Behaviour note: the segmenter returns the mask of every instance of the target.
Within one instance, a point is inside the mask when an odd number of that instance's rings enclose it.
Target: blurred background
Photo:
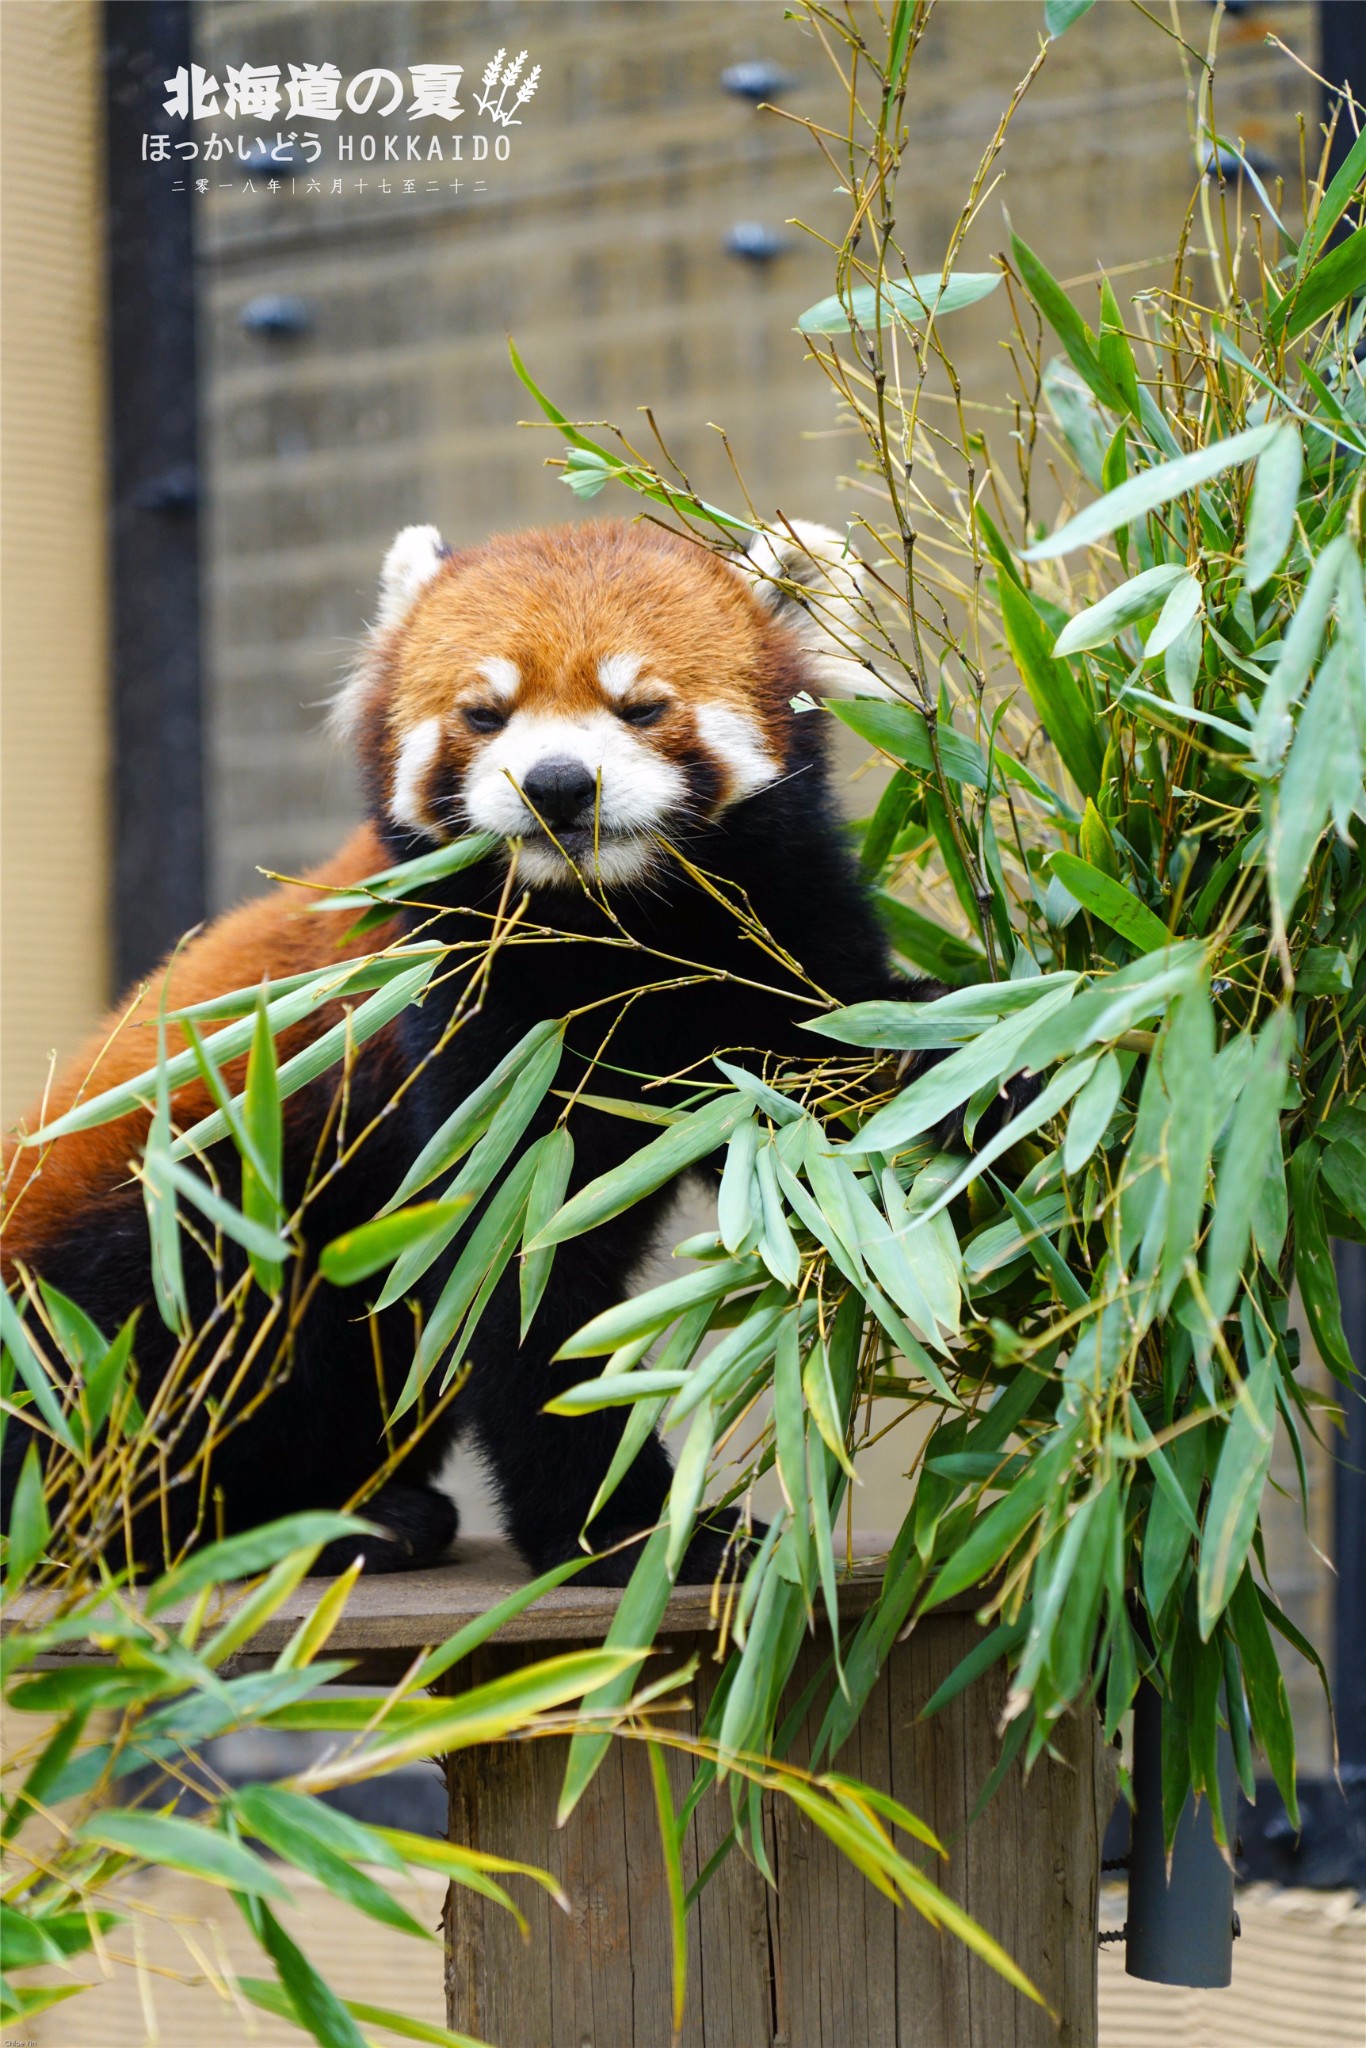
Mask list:
[[[508,365],[507,336],[564,412],[645,433],[644,405],[703,495],[734,502],[736,489],[713,423],[725,426],[757,507],[841,524],[848,515],[828,385],[804,360],[795,317],[830,289],[829,254],[809,233],[843,233],[834,177],[805,133],[759,102],[842,122],[820,48],[767,0],[8,0],[0,8],[0,186],[3,190],[3,928],[0,1105],[10,1125],[114,994],[192,925],[260,886],[259,868],[294,874],[331,851],[358,813],[356,781],[322,731],[322,711],[370,611],[381,554],[400,525],[433,520],[457,546],[498,529],[636,509],[625,500],[582,506],[542,464],[556,440],[517,424],[532,408]],[[1124,1978],[1119,1951],[1102,1952],[1104,2042],[1366,2043],[1366,1528],[1360,1416],[1346,1458],[1317,1458],[1306,1526],[1292,1472],[1272,1512],[1272,1572],[1287,1609],[1336,1669],[1345,1800],[1332,1780],[1332,1734],[1313,1670],[1289,1656],[1309,1823],[1297,1842],[1272,1794],[1242,1822],[1247,1898],[1231,1993],[1171,1993]],[[1002,207],[1089,313],[1102,262],[1121,294],[1163,278],[1196,178],[1188,79],[1170,23],[1203,47],[1214,9],[1101,0],[1051,52],[1009,134],[1000,187],[973,232],[964,263],[982,269],[1005,239]],[[336,65],[341,77],[459,63],[467,106],[494,51],[523,49],[540,71],[501,161],[384,162],[383,137],[452,135],[450,124],[368,114],[230,119],[168,116],[166,81],[243,66]],[[1043,34],[1042,0],[943,0],[917,61],[907,248],[918,268],[937,269],[973,167]],[[1223,7],[1216,113],[1264,181],[1298,192],[1302,131],[1316,156],[1325,77],[1366,89],[1366,7],[1358,0]],[[1005,398],[1005,368],[989,303],[957,317],[954,354],[966,385]],[[897,1522],[895,1448],[861,1512],[869,1528]],[[107,2042],[142,2039],[138,2018],[109,2006]],[[1352,1277],[1357,1341],[1366,1329],[1366,1284]]]

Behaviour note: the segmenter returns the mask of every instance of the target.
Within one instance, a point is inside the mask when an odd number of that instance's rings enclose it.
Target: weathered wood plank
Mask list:
[[[1027,1781],[1016,1770],[972,1829],[967,1817],[999,1751],[1000,1679],[975,1686],[929,1722],[918,1718],[925,1702],[979,1635],[968,1615],[936,1612],[896,1648],[837,1767],[902,1800],[935,1828],[951,1852],[946,1865],[917,1847],[915,1858],[1023,1964],[1062,2023],[1015,1992],[946,1933],[881,1897],[787,1801],[772,1801],[764,1819],[776,1893],[737,1847],[704,1890],[690,1924],[689,2003],[682,2048],[1045,2048],[1094,2048],[1099,1841],[1107,1802],[1094,1717],[1078,1716],[1056,1730],[1057,1759],[1044,1758]],[[496,1906],[466,1892],[447,1914],[454,1990],[449,2022],[490,2039],[545,2048],[661,2048],[669,2038],[670,1928],[653,1796],[643,1749],[618,1742],[565,1830],[553,1825],[567,1745],[559,1740],[517,1744],[451,1764],[452,1835],[553,1869],[570,1895],[570,1916],[536,1902],[528,1946]],[[733,1815],[728,1791],[714,1789],[697,1806],[684,1853],[688,1881],[726,1837]],[[534,1653],[515,1643],[481,1652],[461,1681],[509,1670]],[[685,1726],[698,1726],[713,1692],[718,1668],[703,1654]],[[806,1764],[825,1702],[819,1697],[792,1748],[791,1762]],[[806,1685],[827,1655],[825,1643],[805,1648],[793,1689]],[[681,1660],[700,1640],[675,1628],[666,1648]],[[669,1767],[677,1799],[689,1780],[687,1759],[675,1753]]]

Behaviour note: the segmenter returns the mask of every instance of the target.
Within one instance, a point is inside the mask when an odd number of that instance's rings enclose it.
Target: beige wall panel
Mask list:
[[[0,660],[2,666],[3,939],[0,954],[0,1114],[8,1126],[42,1085],[51,1049],[72,1050],[106,999],[106,781],[107,775],[104,382],[103,170],[100,83],[100,8],[90,0],[13,0],[0,8],[0,314],[3,325],[3,382],[0,388]]]

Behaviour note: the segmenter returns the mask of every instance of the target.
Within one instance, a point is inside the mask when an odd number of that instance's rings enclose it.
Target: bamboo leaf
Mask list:
[[[707,1400],[698,1405],[676,1462],[668,1498],[669,1540],[665,1568],[672,1579],[676,1574],[690,1539],[705,1488],[708,1466],[716,1436],[716,1420],[712,1402]]]
[[[461,1103],[450,1113],[425,1145],[380,1214],[399,1208],[458,1161],[486,1131],[516,1074],[540,1051],[563,1032],[563,1023],[548,1019],[532,1027]]]
[[[495,1183],[537,1114],[558,1071],[563,1041],[562,1024],[537,1044],[510,1079],[487,1125],[460,1171],[443,1192],[443,1200],[454,1203],[479,1201]],[[423,1275],[430,1270],[463,1226],[458,1214],[399,1256],[375,1304],[378,1312],[409,1296]],[[546,1144],[545,1137],[530,1148],[539,1166]]]
[[[543,1595],[574,1577],[588,1561],[587,1553],[556,1566],[520,1587],[470,1622],[444,1643],[429,1652],[419,1665],[411,1681],[412,1693],[433,1686],[435,1681]]]
[[[1000,585],[1001,616],[1008,643],[1036,711],[1065,768],[1084,795],[1096,796],[1099,792],[1104,751],[1093,716],[1069,667],[1053,655],[1050,635],[1027,592],[1006,578]]]
[[[1031,561],[1058,557],[1109,535],[1120,525],[1130,525],[1139,518],[1260,455],[1278,430],[1274,424],[1254,427],[1139,473],[1070,519],[1052,535],[1023,551],[1023,559]]]
[[[1300,273],[1324,242],[1348,205],[1359,200],[1360,188],[1366,176],[1366,133],[1357,135],[1329,185],[1312,208],[1312,217],[1297,255],[1296,270]]]
[[[391,1423],[413,1406],[423,1385],[455,1342],[458,1331],[464,1344],[469,1343],[477,1317],[517,1248],[527,1196],[538,1164],[535,1145],[523,1153],[492,1196],[464,1246],[427,1319],[407,1379],[391,1414]]]
[[[1275,435],[1256,462],[1244,549],[1244,573],[1247,590],[1256,591],[1266,583],[1280,566],[1294,533],[1303,463],[1303,451],[1299,430],[1291,420],[1279,425]]]
[[[1045,0],[1045,25],[1049,37],[1059,37],[1076,21],[1086,14],[1094,4],[1096,0]]]
[[[258,1002],[253,1039],[249,1054],[242,1108],[242,1126],[251,1144],[242,1159],[241,1208],[245,1219],[265,1232],[275,1233],[284,1215],[282,1165],[283,1130],[274,1039],[263,993]],[[256,1281],[266,1294],[277,1295],[283,1282],[284,1263],[249,1249],[249,1258]]]
[[[1352,1384],[1356,1368],[1342,1322],[1341,1302],[1319,1187],[1319,1154],[1312,1141],[1305,1141],[1292,1156],[1289,1163],[1291,1203],[1295,1221],[1294,1253],[1296,1277],[1313,1340],[1326,1366],[1345,1384]]]
[[[1122,884],[1075,855],[1060,850],[1050,857],[1049,870],[1081,905],[1131,944],[1138,955],[1147,955],[1170,947],[1173,937],[1158,917]]]
[[[326,1817],[331,1811],[320,1801],[264,1784],[243,1787],[232,1794],[231,1806],[242,1826],[284,1862],[315,1877],[333,1896],[380,1923],[423,1941],[435,1938],[392,1893],[358,1865],[361,1854],[375,1861],[375,1846],[344,1831],[341,1840],[329,1830]]]
[[[718,1233],[729,1252],[736,1254],[748,1238],[755,1222],[754,1196],[757,1192],[754,1171],[759,1142],[759,1128],[752,1117],[740,1123],[730,1137],[717,1202]]]
[[[1041,1512],[1050,1487],[1048,1468],[1038,1460],[1014,1485],[976,1520],[937,1575],[923,1604],[926,1611],[985,1580]]]
[[[949,986],[984,981],[987,973],[986,959],[980,948],[943,928],[883,889],[875,892],[874,905],[895,949],[906,959]]]
[[[730,1093],[720,1096],[672,1126],[621,1165],[579,1191],[527,1247],[531,1252],[570,1239],[616,1216],[719,1147],[750,1110],[742,1095]]]
[[[1340,534],[1325,547],[1314,563],[1295,610],[1288,623],[1257,712],[1254,729],[1256,754],[1261,766],[1271,768],[1282,759],[1295,731],[1289,713],[1302,695],[1318,658],[1333,604],[1347,577],[1361,573],[1353,557],[1350,535]]]
[[[663,1526],[654,1530],[646,1542],[608,1630],[603,1649],[644,1653],[652,1644],[673,1586],[666,1564],[669,1531]],[[612,1741],[609,1729],[583,1728],[572,1737],[558,1811],[557,1821],[561,1827],[580,1801]],[[591,1704],[601,1712],[622,1708],[630,1698],[638,1659],[633,1658],[616,1677],[596,1687]]]
[[[1263,1610],[1262,1599],[1247,1564],[1229,1601],[1229,1614],[1245,1678],[1254,1736],[1267,1759],[1293,1829],[1300,1825],[1296,1780],[1294,1729],[1285,1684]]]
[[[1323,254],[1316,254],[1295,288],[1274,307],[1267,323],[1271,337],[1293,340],[1334,310],[1342,301],[1366,286],[1366,225]]]
[[[1125,628],[1154,613],[1182,585],[1191,581],[1183,564],[1163,564],[1135,575],[1108,593],[1096,603],[1072,618],[1059,636],[1052,651],[1057,658],[1109,643]]]
[[[1242,1572],[1258,1517],[1274,1443],[1276,1360],[1271,1347],[1245,1377],[1224,1436],[1204,1521],[1198,1578],[1198,1617],[1201,1640],[1208,1642]]]
[[[124,1387],[131,1384],[129,1373],[133,1344],[141,1312],[139,1308],[132,1313],[111,1343],[104,1347],[102,1353],[83,1369],[83,1393],[88,1429],[92,1441],[107,1421]]]
[[[796,1288],[801,1274],[800,1254],[784,1209],[777,1179],[774,1150],[771,1144],[763,1144],[756,1155],[755,1170],[761,1205],[761,1228],[760,1251],[763,1262],[774,1279],[789,1287]]]
[[[844,334],[855,328],[869,329],[890,324],[896,318],[913,326],[973,304],[996,290],[1001,281],[1000,273],[952,272],[942,284],[940,272],[920,274],[903,281],[884,279],[880,287],[858,285],[849,290],[845,298],[830,296],[811,307],[798,318],[797,331],[808,334]]]
[[[494,833],[474,833],[451,841],[431,852],[372,874],[345,891],[324,893],[309,908],[316,913],[371,909],[377,897],[387,904],[412,900],[431,884],[463,870],[489,856],[503,843]]]
[[[335,1286],[351,1286],[388,1266],[405,1251],[432,1243],[449,1223],[458,1226],[473,1204],[469,1195],[454,1199],[419,1203],[399,1211],[383,1215],[333,1240],[324,1249],[318,1263],[324,1278]]]
[[[418,998],[436,970],[437,961],[433,957],[406,971],[358,1005],[347,1019],[332,1026],[278,1069],[279,1100],[283,1101],[326,1072],[344,1057],[348,1049],[366,1042]],[[176,1159],[190,1153],[201,1153],[229,1133],[227,1118],[221,1111],[215,1111],[177,1139],[173,1148]],[[224,1032],[207,1043],[212,1049]],[[234,1098],[234,1107],[241,1111],[241,1098]]]
[[[159,1164],[159,1177],[172,1189],[194,1204],[215,1227],[258,1259],[273,1267],[292,1255],[294,1249],[276,1230],[252,1221],[229,1203],[203,1179],[168,1154]]]
[[[73,1455],[77,1455],[77,1444],[46,1363],[35,1347],[7,1287],[0,1287],[0,1340],[47,1427],[58,1442]]]
[[[152,1257],[153,1294],[163,1322],[179,1339],[188,1331],[189,1319],[175,1193],[171,1178],[172,1157],[170,1110],[171,1063],[167,1057],[164,1014],[158,1020],[158,1063],[154,1084],[154,1109],[143,1152],[143,1197]]]
[[[687,1985],[687,1928],[684,1885],[681,1860],[681,1833],[674,1807],[665,1754],[657,1743],[649,1742],[647,1746],[660,1830],[670,1922],[672,1946],[672,2025],[675,2038],[681,2033],[685,2013]]]
[[[154,1066],[124,1082],[91,1096],[23,1141],[28,1146],[45,1145],[65,1135],[95,1127],[149,1105],[155,1098],[161,1076],[170,1093],[194,1076],[200,1065],[193,1045],[181,1053],[162,1059]],[[313,973],[266,1004],[271,1031],[278,1033],[296,1026],[335,991],[345,975]],[[255,1038],[258,988],[250,990],[250,1012],[203,1042],[203,1050],[218,1070],[247,1051]],[[204,1006],[194,1006],[185,1016],[201,1015]],[[229,1004],[241,998],[227,995],[220,1002]]]
[[[1207,1195],[1208,1171],[1214,1135],[1213,1115],[1216,1026],[1207,983],[1203,977],[1195,987],[1174,999],[1162,1046],[1162,1074],[1171,1107],[1167,1133],[1168,1185],[1166,1232],[1161,1261],[1159,1299],[1164,1311],[1170,1304],[1188,1261],[1194,1261]]]
[[[206,1588],[265,1571],[293,1551],[347,1537],[374,1533],[371,1524],[355,1516],[324,1512],[306,1512],[286,1517],[202,1548],[151,1584],[143,1602],[149,1617],[161,1613],[176,1600],[189,1598]]]
[[[832,701],[829,708],[841,723],[893,758],[926,773],[934,772],[934,755],[924,714],[915,705],[857,698],[849,701]],[[960,735],[946,723],[936,723],[936,740],[943,769],[950,780],[978,789],[986,789],[988,779],[986,762],[978,742]]]
[[[1063,1169],[1069,1176],[1077,1174],[1094,1153],[1109,1127],[1122,1092],[1124,1074],[1114,1053],[1105,1053],[1074,1100],[1069,1118],[1063,1149]]]
[[[1304,880],[1314,849],[1331,821],[1345,837],[1350,818],[1360,804],[1366,743],[1366,712],[1360,702],[1360,685],[1351,676],[1344,639],[1338,639],[1322,662],[1302,712],[1275,800],[1268,855],[1273,890],[1282,918],[1288,918]]]
[[[1027,1009],[1007,1016],[981,1033],[974,1041],[913,1080],[890,1105],[875,1114],[844,1148],[851,1156],[877,1151],[890,1155],[933,1128],[985,1085],[1005,1079],[1014,1071],[1021,1050],[1046,1019],[1065,1009],[1073,997],[1075,979],[1052,985]]]
[[[1183,645],[1203,602],[1203,588],[1197,576],[1187,572],[1173,585],[1165,601],[1157,623],[1144,645],[1144,660],[1150,660],[1169,653],[1178,644]],[[1170,669],[1167,675],[1169,689],[1171,685]]]
[[[43,1469],[37,1441],[29,1441],[10,1504],[5,1576],[11,1591],[21,1588],[33,1566],[46,1548],[51,1532],[44,1491]]]
[[[320,2048],[367,2048],[363,2038],[351,2014],[266,1907],[257,1903],[253,1909],[244,1899],[242,1906],[245,1918],[275,1965],[296,2022],[320,2044]]]
[[[169,1815],[155,1815],[134,1810],[102,1809],[75,1830],[76,1841],[113,1850],[154,1866],[181,1871],[215,1885],[254,1896],[289,1899],[286,1885],[257,1854],[209,1825]]]
[[[949,1048],[971,1043],[987,1025],[1034,1004],[1048,988],[1074,984],[1074,975],[1052,972],[1022,981],[994,982],[948,992],[930,1001],[873,1000],[834,1010],[817,1018],[802,1020],[802,1029],[852,1045],[909,1050]]]
[[[489,2048],[487,2044],[463,2033],[450,2030],[433,2022],[422,2021],[363,2001],[344,2000],[345,2008],[350,2017],[361,2024],[380,2027],[404,2040],[427,2044],[429,2048]],[[235,1982],[245,1997],[262,2010],[295,2025],[299,2024],[296,2008],[281,1984],[249,1976],[238,1976]]]
[[[1057,335],[1073,365],[1087,386],[1102,403],[1121,413],[1126,410],[1124,397],[1102,369],[1093,337],[1061,287],[1029,246],[1012,232],[1011,245],[1013,259],[1029,294]]]
[[[1268,1153],[1281,1145],[1279,1124],[1285,1081],[1288,1046],[1293,1042],[1293,1024],[1288,1010],[1277,1009],[1258,1034],[1254,1056],[1236,1106],[1224,1156],[1218,1172],[1206,1249],[1204,1285],[1210,1312],[1216,1323],[1221,1322],[1234,1302],[1251,1237],[1252,1220]]]
[[[559,1125],[543,1139],[528,1197],[524,1227],[524,1241],[535,1237],[549,1222],[563,1202],[572,1171],[574,1156],[574,1141],[567,1125]],[[520,1338],[525,1341],[549,1280],[555,1254],[554,1248],[523,1254],[519,1276]]]
[[[855,1471],[845,1443],[844,1421],[841,1416],[826,1346],[818,1337],[808,1352],[802,1374],[802,1389],[808,1410],[822,1440],[839,1466],[852,1478]]]
[[[555,1355],[558,1360],[606,1354],[638,1338],[658,1332],[686,1310],[763,1279],[764,1267],[756,1257],[712,1261],[676,1280],[634,1296],[593,1318],[562,1345]]]
[[[315,1793],[354,1783],[446,1751],[500,1741],[528,1727],[536,1716],[578,1700],[625,1675],[629,1699],[632,1678],[644,1653],[606,1645],[599,1649],[576,1651],[544,1659],[454,1697],[409,1701],[377,1725],[374,1700],[305,1700],[262,1716],[269,1726],[294,1729],[349,1730],[369,1737],[341,1754],[324,1757],[296,1779],[297,1788]]]

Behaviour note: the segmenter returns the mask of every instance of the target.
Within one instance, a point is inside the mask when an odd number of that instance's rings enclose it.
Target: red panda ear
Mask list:
[[[847,541],[830,528],[811,522],[783,520],[776,528],[755,533],[742,555],[732,558],[735,569],[750,586],[759,604],[796,634],[807,657],[806,668],[811,687],[822,694],[889,695],[888,687],[870,666],[873,616],[866,588],[866,569]]]
[[[335,737],[353,740],[375,693],[382,688],[383,642],[387,634],[404,621],[418,596],[450,557],[452,552],[433,525],[412,525],[401,530],[386,552],[381,570],[377,610],[356,658],[333,699],[328,722]]]
[[[384,632],[403,621],[419,593],[434,577],[452,554],[437,529],[430,525],[413,525],[401,530],[386,553],[381,571],[378,607],[374,623],[374,632]]]

